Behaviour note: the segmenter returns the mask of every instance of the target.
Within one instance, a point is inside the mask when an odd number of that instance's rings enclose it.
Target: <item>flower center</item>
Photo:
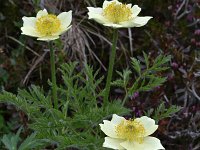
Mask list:
[[[116,128],[116,132],[119,137],[123,139],[125,139],[129,141],[135,141],[141,143],[143,143],[144,140],[145,130],[144,126],[139,122],[135,120],[124,120],[126,121],[122,121]]]
[[[49,14],[45,16],[41,16],[41,17],[37,19],[36,24],[36,28],[39,33],[44,36],[51,36],[60,30],[61,26],[61,22],[60,21],[57,17],[57,16],[50,14]]]
[[[113,2],[109,4],[103,11],[103,15],[110,21],[114,23],[117,23],[127,21],[131,19],[132,13],[131,8],[124,4],[118,4],[115,2]]]

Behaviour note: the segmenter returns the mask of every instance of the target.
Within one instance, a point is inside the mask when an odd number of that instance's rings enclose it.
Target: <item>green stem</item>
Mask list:
[[[55,54],[52,46],[52,42],[49,42],[50,56],[51,70],[52,87],[53,100],[54,104],[54,108],[58,109],[58,105],[57,92],[56,78],[55,63]]]
[[[104,101],[104,103],[105,107],[108,102],[108,99],[110,91],[111,80],[112,78],[114,64],[115,60],[116,52],[116,48],[118,36],[118,30],[116,29],[115,28],[113,34],[112,49],[111,54],[109,60],[109,64],[108,73],[107,77],[105,90]]]
[[[122,105],[123,107],[126,102],[128,98],[128,94],[126,94],[123,100]]]
[[[128,94],[127,88],[125,88],[125,96],[122,102],[122,105],[123,107],[125,103],[128,98],[129,95]]]

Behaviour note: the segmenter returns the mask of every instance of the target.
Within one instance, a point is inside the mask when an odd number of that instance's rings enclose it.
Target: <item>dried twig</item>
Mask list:
[[[6,37],[14,41],[24,47],[28,50],[32,52],[34,54],[39,57],[42,57],[40,55],[29,47],[24,44],[15,38],[10,36],[8,36]]]
[[[49,51],[45,51],[42,56],[41,56],[38,58],[30,69],[26,76],[25,77],[22,83],[24,85],[27,81],[33,71],[36,67],[44,58],[48,52]]]
[[[196,92],[195,88],[195,84],[193,80],[193,82],[191,88],[192,89],[188,88],[191,93],[200,101],[200,97]]]
[[[192,11],[188,11],[188,8],[189,0],[183,0],[180,6],[176,12],[175,15],[175,20],[178,19],[179,20],[180,19],[187,14],[188,14]],[[185,8],[184,9],[184,10],[179,16],[179,14],[183,7]],[[186,7],[184,7],[184,6],[185,6]]]

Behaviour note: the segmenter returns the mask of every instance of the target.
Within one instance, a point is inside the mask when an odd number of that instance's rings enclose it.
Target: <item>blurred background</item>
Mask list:
[[[163,120],[159,122],[159,129],[157,134],[167,150],[180,150],[200,150],[200,59],[200,0],[122,0],[120,2],[136,4],[142,8],[141,16],[154,16],[146,26],[140,28],[122,29],[119,30],[119,37],[117,51],[117,57],[115,65],[115,70],[121,71],[130,66],[130,58],[134,57],[142,60],[142,55],[143,51],[148,54],[152,62],[159,54],[171,55],[172,57],[168,70],[160,75],[167,77],[167,82],[162,86],[158,87],[148,92],[138,93],[134,93],[131,102],[126,105],[138,116],[143,115],[144,108],[155,108],[163,101],[169,106],[173,104],[182,107],[181,111],[169,118]],[[22,16],[35,16],[38,11],[45,8],[52,13],[59,14],[60,12],[73,10],[73,17],[72,28],[59,39],[55,41],[56,51],[56,61],[57,69],[63,62],[78,61],[81,69],[84,63],[90,64],[96,69],[100,69],[100,75],[106,75],[112,38],[112,29],[104,27],[93,21],[88,19],[86,6],[101,7],[104,0],[5,0],[0,0],[0,90],[6,90],[10,92],[16,93],[19,88],[26,88],[32,84],[39,85],[48,91],[48,86],[47,81],[50,77],[50,72],[49,55],[46,43],[27,36],[21,35],[20,27],[22,26]],[[18,128],[22,125],[26,127],[28,122],[26,115],[18,110],[12,105],[0,104],[0,137],[7,133],[16,132]],[[111,95],[120,96],[120,90],[114,90]],[[58,82],[62,82],[58,70]],[[113,78],[117,78],[115,72]]]

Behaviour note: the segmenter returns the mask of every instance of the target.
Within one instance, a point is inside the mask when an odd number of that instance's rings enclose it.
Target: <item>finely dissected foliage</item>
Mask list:
[[[153,63],[154,64],[150,64],[149,60],[146,54],[144,52],[144,61],[145,69],[142,70],[140,61],[134,58],[131,58],[132,62],[132,66],[136,72],[137,74],[134,82],[131,86],[129,83],[131,82],[132,78],[130,77],[132,73],[132,71],[128,69],[124,70],[122,73],[118,71],[116,72],[120,75],[120,79],[118,79],[112,83],[113,85],[121,87],[125,90],[126,95],[123,102],[124,105],[127,100],[129,96],[130,98],[135,92],[148,91],[154,88],[163,84],[166,80],[166,78],[164,77],[159,76],[158,73],[167,69],[168,68],[162,65],[166,65],[167,62],[169,62],[171,57],[169,56],[163,56],[161,55],[157,57]]]
[[[110,118],[113,113],[122,114],[128,114],[129,110],[121,106],[119,101],[108,102],[110,103],[105,107],[98,106],[98,101],[102,95],[102,91],[98,92],[98,89],[97,89],[103,78],[96,79],[97,74],[98,76],[98,71],[93,74],[93,70],[90,66],[86,65],[82,71],[78,73],[76,69],[77,63],[70,63],[68,64],[62,64],[61,69],[63,76],[64,85],[59,88],[60,110],[54,109],[51,103],[51,98],[49,94],[45,94],[42,88],[33,85],[27,90],[19,90],[18,94],[17,96],[9,92],[5,92],[0,95],[0,101],[14,104],[17,107],[25,112],[28,116],[30,120],[30,128],[37,132],[37,138],[46,139],[48,136],[48,139],[57,143],[59,148],[74,147],[79,147],[88,149],[90,147],[96,148],[101,146],[102,142],[101,141],[99,130],[99,124],[102,120],[106,118]]]
[[[125,115],[129,113],[129,109],[125,108],[120,100],[110,100],[107,106],[103,106],[101,101],[105,91],[101,89],[101,82],[103,81],[103,77],[98,78],[98,69],[95,73],[92,67],[85,64],[83,70],[78,70],[78,63],[75,62],[61,65],[60,70],[62,74],[63,84],[58,87],[59,110],[53,108],[50,94],[46,92],[40,87],[32,85],[28,90],[19,90],[17,95],[7,92],[0,93],[0,102],[11,103],[26,113],[29,119],[29,127],[35,131],[37,139],[47,139],[52,143],[56,144],[59,149],[72,148],[70,147],[85,149],[101,149],[103,141],[103,135],[99,128],[99,123],[106,119],[110,119],[113,114]],[[126,90],[126,94],[125,98],[127,98],[135,91],[145,91],[162,84],[166,79],[155,75],[159,72],[168,69],[162,65],[165,65],[170,59],[170,57],[158,56],[154,63],[150,64],[146,55],[144,54],[146,69],[142,70],[140,68],[140,63],[136,59],[132,58],[132,66],[137,71],[138,75],[135,79],[136,82],[131,86],[130,83],[132,71],[127,69],[123,71],[123,73],[118,72],[121,78],[121,79],[114,81],[113,84],[122,87]],[[164,117],[169,117],[170,113],[166,109],[161,112],[159,107],[155,114],[155,118],[160,119]],[[171,108],[173,113],[177,111],[178,109]],[[158,118],[158,111],[160,116]]]
[[[152,114],[152,118],[157,122],[162,119],[164,118],[171,117],[174,113],[178,112],[181,108],[181,107],[173,105],[168,108],[167,109],[164,103],[165,102],[162,102],[157,109],[153,110],[155,109],[151,109],[149,110],[145,113],[147,117],[148,116],[151,116]]]

